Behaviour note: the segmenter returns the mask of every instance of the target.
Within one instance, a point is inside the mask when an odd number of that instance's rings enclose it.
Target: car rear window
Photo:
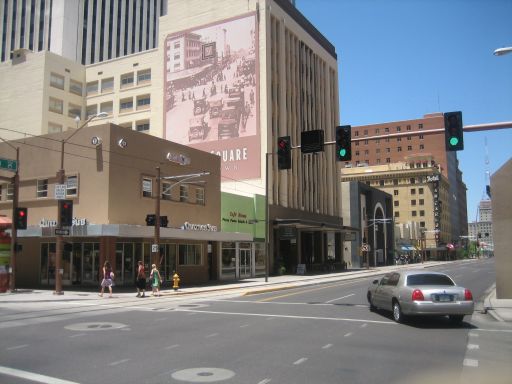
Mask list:
[[[412,275],[407,277],[407,285],[411,286],[424,285],[447,285],[452,286],[456,284],[452,281],[449,277],[444,275],[428,274],[418,274],[416,275]]]

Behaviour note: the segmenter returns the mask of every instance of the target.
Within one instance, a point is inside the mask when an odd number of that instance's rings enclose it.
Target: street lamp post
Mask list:
[[[55,274],[55,290],[54,294],[61,295],[64,293],[62,289],[62,278],[63,272],[62,268],[63,245],[64,242],[62,233],[60,230],[59,233],[56,237],[56,251]],[[57,174],[57,183],[63,185],[65,182],[64,157],[64,149],[67,142],[93,119],[99,117],[106,117],[109,115],[105,112],[100,112],[99,114],[95,114],[91,116],[78,128],[69,136],[65,139],[61,139],[60,168]],[[61,230],[62,223],[60,211],[60,206],[58,203],[57,208],[57,227]]]
[[[495,50],[493,54],[496,56],[502,56],[508,54],[512,52],[512,47],[503,47]]]

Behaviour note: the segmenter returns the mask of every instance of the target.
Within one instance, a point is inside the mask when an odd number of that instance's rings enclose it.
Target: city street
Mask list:
[[[476,303],[475,315],[466,318],[462,326],[454,326],[446,319],[416,319],[403,324],[396,324],[389,313],[370,312],[366,300],[366,288],[374,277],[365,277],[242,296],[246,289],[179,296],[140,299],[126,295],[100,299],[93,293],[83,293],[83,299],[40,300],[35,292],[26,303],[3,297],[0,312],[0,382],[5,383],[136,383],[222,382],[229,383],[437,383],[441,382],[466,383],[506,383],[512,375],[509,359],[512,342],[512,326],[481,313],[484,297],[495,281],[494,259],[450,263],[430,269],[449,273],[457,283],[472,290]]]

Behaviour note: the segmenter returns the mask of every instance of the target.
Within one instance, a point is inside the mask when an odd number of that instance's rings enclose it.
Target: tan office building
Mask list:
[[[55,282],[55,266],[56,250],[55,231],[57,227],[56,172],[60,169],[61,140],[65,140],[64,159],[66,199],[73,201],[73,225],[66,229],[62,268],[63,285],[98,285],[98,273],[105,260],[111,260],[118,285],[133,285],[135,278],[135,269],[138,260],[143,260],[147,267],[156,262],[167,280],[176,269],[184,284],[204,282],[221,278],[220,258],[223,242],[252,241],[252,235],[222,232],[220,217],[220,160],[218,156],[113,125],[105,125],[81,128],[70,140],[68,132],[12,141],[12,145],[20,148],[20,179],[19,206],[28,208],[28,229],[18,231],[18,242],[23,247],[17,257],[17,287],[53,286]],[[11,184],[3,183],[0,189],[0,212],[8,217],[12,215],[13,188]],[[147,214],[155,214],[158,196],[161,216],[167,216],[168,226],[160,228],[159,243],[155,239],[154,226],[148,226],[146,220]],[[159,244],[161,256],[158,261],[152,253],[152,244]],[[5,143],[0,143],[1,154],[14,151]],[[158,180],[156,166],[160,167],[160,186]],[[1,171],[1,176],[9,176],[8,171]],[[191,175],[206,173],[198,178]]]

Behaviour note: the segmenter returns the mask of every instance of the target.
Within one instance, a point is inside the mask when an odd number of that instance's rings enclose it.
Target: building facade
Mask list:
[[[109,117],[93,120],[90,125],[109,122],[217,155],[221,161],[221,188],[223,192],[247,196],[266,195],[270,273],[284,270],[293,271],[296,264],[308,264],[312,269],[323,266],[329,255],[341,250],[344,227],[341,217],[339,170],[331,145],[316,154],[301,154],[301,132],[319,129],[323,131],[325,141],[332,141],[339,116],[337,56],[334,46],[287,0],[247,1],[170,0],[166,2],[149,2],[149,14],[145,2],[128,2],[141,4],[142,12],[135,6],[135,11],[142,15],[155,14],[151,9],[160,10],[155,45],[142,43],[147,50],[128,50],[119,56],[108,53],[117,35],[112,32],[98,53],[99,36],[107,30],[117,31],[113,24],[101,24],[103,9],[94,1],[87,2],[88,17],[81,37],[90,35],[96,13],[95,35],[76,50],[89,52],[79,60],[54,57],[51,53],[21,51],[0,67],[0,80],[18,75],[15,98],[10,91],[2,91],[6,103],[2,104],[8,120],[2,120],[2,127],[16,134],[14,138],[67,130],[100,113]],[[277,137],[290,136],[293,148],[291,169],[278,171],[276,154]],[[30,107],[35,113],[28,113],[19,101],[32,92],[37,80],[39,96]],[[115,3],[103,2],[106,22],[120,9]],[[82,96],[81,121],[77,123],[79,101],[72,99],[81,87]],[[54,88],[52,78],[57,78],[61,88]],[[97,59],[102,51],[104,60]],[[85,66],[79,66],[85,56]],[[19,58],[18,67],[12,64]],[[135,22],[144,26],[144,20]]]
[[[346,168],[350,167],[382,165],[400,162],[410,163],[411,168],[437,165],[441,174],[447,179],[450,192],[449,200],[445,202],[444,210],[449,210],[449,216],[451,231],[449,242],[454,244],[458,243],[460,238],[467,235],[467,212],[466,187],[463,181],[456,153],[445,150],[444,118],[442,113],[431,113],[420,119],[390,122],[356,127],[352,127],[352,161],[344,164]]]
[[[231,242],[252,244],[253,235],[248,233],[222,232],[221,222],[220,159],[214,155],[110,124],[81,129],[69,140],[69,132],[41,136],[9,142],[20,149],[19,171],[20,177],[19,206],[28,208],[28,229],[18,231],[18,242],[22,248],[17,257],[17,287],[52,286],[55,282],[56,252],[57,200],[55,194],[60,156],[64,153],[66,199],[73,200],[73,225],[66,229],[62,268],[63,285],[97,285],[100,268],[107,259],[114,266],[117,285],[133,285],[135,277],[137,261],[142,259],[148,268],[153,262],[159,265],[167,280],[177,270],[184,285],[222,279],[221,255],[224,244]],[[5,183],[1,186],[0,211],[9,218],[12,214],[13,191],[11,184]],[[156,214],[156,209],[169,223],[161,226],[157,239],[154,225],[148,226],[147,215]],[[0,148],[3,154],[10,150],[6,143],[1,143]],[[159,244],[158,255],[152,253],[152,244]],[[63,139],[65,143],[64,152],[60,151]]]
[[[469,223],[468,228],[468,238],[474,241],[478,241],[479,248],[486,251],[493,251],[494,247],[493,231],[492,212],[492,202],[489,200],[483,200],[479,202],[478,210],[478,214],[477,221]]]

